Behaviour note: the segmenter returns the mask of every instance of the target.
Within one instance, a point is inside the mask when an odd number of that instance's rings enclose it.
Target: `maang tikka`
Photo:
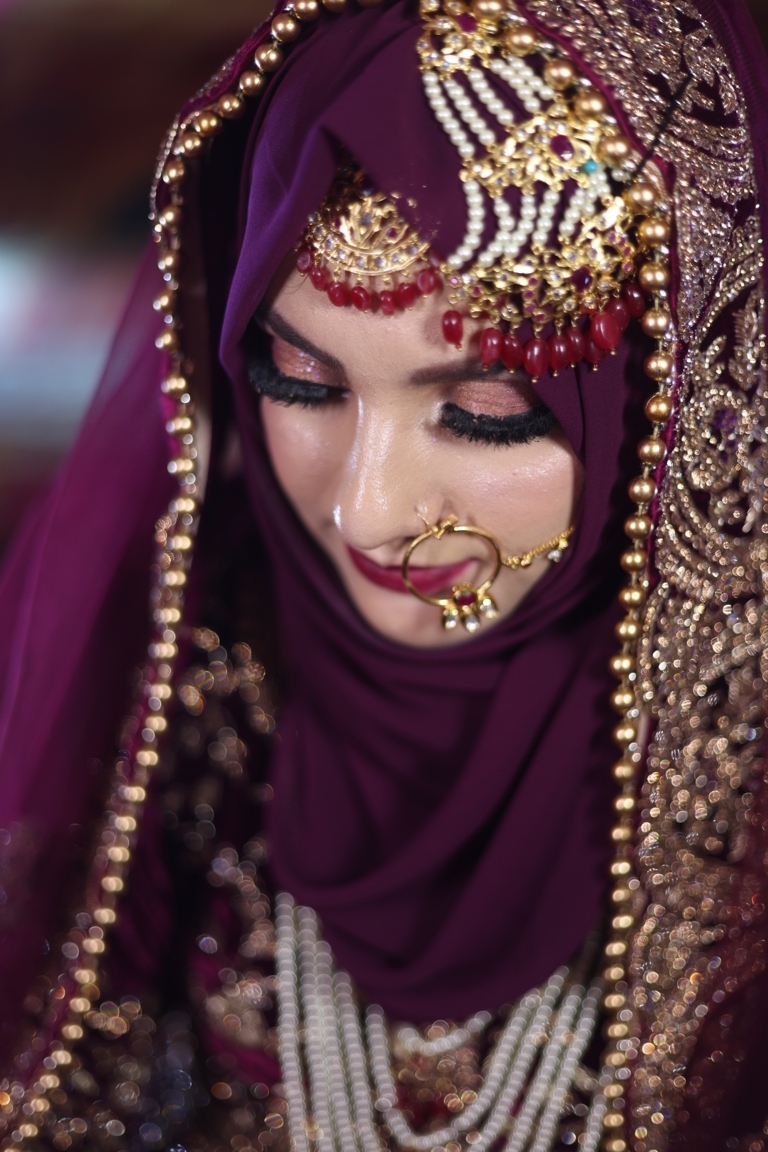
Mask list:
[[[641,159],[617,125],[607,101],[560,48],[543,37],[511,5],[496,0],[421,0],[423,31],[417,45],[425,95],[435,117],[457,151],[467,208],[466,234],[455,252],[443,257],[403,220],[395,204],[373,188],[353,161],[343,164],[323,205],[311,216],[298,252],[297,267],[336,305],[393,315],[443,285],[449,306],[442,316],[442,332],[449,345],[462,346],[465,315],[489,321],[480,336],[479,353],[483,368],[502,362],[511,372],[522,367],[535,379],[585,360],[595,368],[616,347],[632,318],[643,319],[643,330],[657,338],[667,313],[647,312],[646,293],[665,293],[669,269],[644,255],[667,244],[671,232],[662,185],[653,182],[653,169],[640,179]],[[517,219],[505,193],[512,187],[520,193]],[[522,104],[528,118],[520,118],[517,103]],[[516,106],[504,99],[514,92]]]

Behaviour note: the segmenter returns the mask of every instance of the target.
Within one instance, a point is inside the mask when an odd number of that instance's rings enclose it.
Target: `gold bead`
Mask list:
[[[202,149],[204,145],[200,136],[195,133],[191,132],[182,135],[178,141],[177,148],[186,155],[191,156],[197,155]]]
[[[170,186],[176,186],[183,180],[186,174],[186,167],[182,158],[174,158],[167,163],[163,171],[163,181]]]
[[[666,244],[670,240],[671,230],[669,224],[666,220],[656,217],[649,217],[638,225],[638,237],[643,247],[651,248]]]
[[[163,272],[173,273],[179,270],[181,263],[181,254],[179,250],[173,249],[169,249],[162,252],[158,260],[158,268]]]
[[[348,6],[347,0],[322,0],[324,7],[329,11],[335,14],[343,12]]]
[[[632,870],[632,866],[630,861],[624,858],[618,860],[614,860],[610,867],[610,873],[614,876],[628,876]]]
[[[616,887],[611,894],[611,899],[613,903],[618,904],[626,903],[632,899],[632,892],[629,888],[621,887]],[[611,1006],[606,1003],[606,1008]],[[620,1004],[616,1006],[622,1006]]]
[[[623,679],[625,676],[634,671],[635,667],[635,659],[630,653],[619,653],[611,658],[609,665],[611,672],[620,679]]]
[[[606,996],[604,1002],[605,1007],[610,1010],[616,1010],[622,1008],[626,1003],[626,997],[620,993],[613,993]],[[609,1097],[623,1094],[623,1088],[618,1092],[610,1092],[608,1091],[616,1086],[608,1085],[603,1090],[603,1094]]]
[[[614,732],[614,737],[619,745],[628,745],[634,743],[637,737],[637,732],[636,727],[633,723],[625,721],[618,725]]]
[[[619,688],[611,695],[611,703],[614,709],[621,713],[625,712],[629,708],[635,703],[635,696],[633,692],[625,688]]]
[[[627,913],[623,913],[612,918],[611,925],[615,931],[628,931],[633,925],[634,921],[634,917]]]
[[[616,780],[621,783],[626,783],[634,779],[636,772],[636,768],[632,761],[622,758],[613,766],[613,775]],[[628,862],[620,862],[627,865],[627,872],[629,869]]]
[[[628,826],[623,824],[614,826],[611,831],[611,838],[614,843],[621,844],[629,842],[632,837],[632,829]],[[621,955],[621,952],[611,951],[612,946],[610,944],[606,949],[606,954],[610,956]]]
[[[169,291],[164,291],[153,301],[153,307],[155,311],[166,313],[172,310],[176,300],[176,296],[175,292]]]
[[[662,382],[668,378],[673,368],[673,359],[671,355],[665,352],[657,352],[648,356],[644,363],[644,369],[648,377],[658,382]]]
[[[630,585],[620,590],[618,597],[620,604],[627,609],[640,607],[645,602],[645,591],[639,584]]]
[[[605,1030],[606,1037],[610,1039],[618,1039],[626,1037],[629,1030],[628,1025],[618,1022],[609,1024]],[[606,1125],[610,1117],[606,1115],[604,1122]]]
[[[641,320],[641,325],[645,334],[653,338],[657,339],[665,335],[668,331],[672,323],[671,315],[666,311],[662,309],[650,309],[643,316]]]
[[[295,0],[293,11],[295,16],[300,20],[309,22],[318,18],[321,12],[321,7],[318,0]]]
[[[161,390],[165,393],[172,396],[179,396],[188,390],[188,381],[182,376],[171,376],[164,380],[161,385]]]
[[[622,1115],[618,1113],[608,1113],[604,1118],[603,1123],[606,1128],[614,1127],[620,1127],[624,1125],[624,1119]],[[626,1030],[625,1032],[621,1035],[626,1035]],[[609,1029],[609,1035],[610,1033],[610,1027]]]
[[[577,70],[573,63],[567,58],[560,58],[549,62],[544,66],[543,76],[546,83],[555,90],[562,91],[568,88],[574,83],[578,76]]]
[[[242,92],[247,96],[255,96],[262,92],[266,85],[266,77],[262,72],[246,71],[241,76],[239,80],[239,86]]]
[[[274,18],[271,25],[271,31],[276,40],[282,43],[290,43],[297,39],[301,32],[301,27],[299,22],[293,17],[286,13],[281,13]]]
[[[177,333],[172,329],[167,329],[156,338],[155,345],[159,350],[169,352],[174,352],[178,350],[179,344]]]
[[[657,464],[663,460],[666,454],[666,447],[662,440],[656,437],[647,437],[642,440],[638,446],[637,454],[642,463]]]
[[[539,38],[534,29],[528,26],[521,26],[510,29],[506,34],[505,38],[507,47],[514,55],[522,57],[531,54],[537,50],[539,43]]]
[[[656,496],[657,488],[655,481],[650,477],[637,476],[630,484],[628,490],[630,498],[638,504],[647,504]]]
[[[640,632],[640,624],[631,616],[627,616],[616,625],[615,632],[618,638],[623,641],[632,641],[636,639]]]
[[[636,806],[636,801],[634,797],[630,796],[618,796],[614,802],[614,807],[617,812],[624,813],[628,813],[633,812]]]
[[[598,149],[598,153],[601,159],[610,164],[615,166],[624,162],[629,156],[631,152],[631,145],[628,139],[622,134],[616,134],[606,136],[601,142]]]
[[[663,423],[667,421],[671,415],[673,407],[671,398],[662,394],[658,393],[649,398],[645,405],[645,416],[654,423]]]
[[[647,563],[647,556],[645,551],[638,549],[631,549],[622,554],[620,561],[622,568],[629,573],[644,571]]]
[[[237,119],[245,112],[245,104],[241,96],[236,93],[228,93],[220,99],[217,106],[219,114],[226,119]]]
[[[605,1057],[605,1062],[612,1067],[622,1067],[627,1061],[627,1057],[625,1053],[621,1051],[607,1053],[609,1054]]]
[[[203,111],[195,118],[194,125],[195,130],[203,137],[211,137],[216,135],[222,130],[223,126],[221,119],[217,114],[209,111]]]
[[[619,964],[614,964],[605,969],[603,973],[604,978],[610,983],[616,983],[624,979],[626,974],[623,966]]]
[[[627,1141],[620,1137],[608,1139],[604,1144],[605,1152],[627,1152],[628,1148]]]
[[[629,517],[624,524],[625,533],[632,539],[643,539],[649,536],[653,527],[652,520],[646,515],[637,514]]]
[[[170,231],[175,231],[179,228],[182,218],[182,212],[180,207],[176,205],[170,205],[162,211],[159,217],[159,222],[162,227]]]
[[[472,13],[477,20],[496,23],[506,10],[506,5],[500,0],[472,0]]]
[[[608,112],[609,108],[608,102],[603,95],[593,88],[592,90],[583,91],[578,94],[575,99],[574,104],[575,111],[581,116],[586,119],[597,118]]]
[[[654,293],[667,288],[670,282],[670,274],[668,266],[664,263],[655,262],[642,265],[638,274],[638,278],[641,288],[648,292]]]
[[[271,73],[277,70],[283,62],[284,58],[283,51],[276,45],[268,42],[262,44],[255,50],[254,57],[254,62],[264,73]]]
[[[644,181],[640,181],[627,189],[624,193],[624,198],[629,207],[637,213],[647,213],[655,207],[657,199],[657,192],[653,185]]]

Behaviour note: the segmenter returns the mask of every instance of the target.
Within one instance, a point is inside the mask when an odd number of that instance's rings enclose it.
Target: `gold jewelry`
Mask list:
[[[297,257],[297,268],[336,305],[393,314],[445,284],[448,309],[441,318],[444,340],[460,348],[466,316],[489,321],[479,338],[479,357],[485,369],[500,360],[511,372],[523,367],[533,379],[585,360],[595,368],[617,345],[631,319],[645,317],[647,294],[667,286],[668,270],[659,263],[645,264],[646,253],[668,243],[671,233],[668,201],[661,181],[618,128],[608,102],[563,50],[536,31],[513,5],[491,0],[421,0],[423,31],[417,44],[425,97],[436,120],[459,153],[461,183],[468,207],[465,236],[454,252],[437,254],[403,219],[397,204],[376,190],[351,157],[345,160],[325,201],[310,218]],[[644,330],[665,330],[670,318],[666,310],[643,319]],[[511,187],[520,192],[519,219],[505,196]],[[516,329],[530,323],[534,335]]]
[[[573,526],[522,554],[504,558],[499,545],[491,533],[478,527],[458,524],[456,517],[450,517],[431,526],[412,540],[405,553],[402,564],[402,578],[409,591],[424,602],[441,608],[443,628],[453,630],[460,621],[470,633],[477,631],[483,618],[492,620],[498,616],[498,607],[489,592],[503,565],[513,570],[530,567],[534,559],[545,554],[551,562],[559,562],[568,546],[573,530]],[[469,582],[459,582],[452,586],[450,597],[431,597],[419,591],[410,579],[409,566],[414,552],[423,543],[431,539],[441,540],[448,532],[472,535],[482,539],[491,547],[493,568],[490,576],[477,587]]]

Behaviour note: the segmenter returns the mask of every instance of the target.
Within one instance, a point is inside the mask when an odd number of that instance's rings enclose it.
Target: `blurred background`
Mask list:
[[[0,154],[4,158],[0,189],[0,552],[28,503],[44,488],[72,439],[99,376],[147,230],[147,194],[158,144],[180,104],[194,92],[267,14],[270,0],[0,0]],[[768,0],[748,0],[764,39],[768,44]]]

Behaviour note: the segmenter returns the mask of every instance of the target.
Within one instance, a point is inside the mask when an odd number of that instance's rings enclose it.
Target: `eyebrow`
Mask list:
[[[463,383],[496,376],[501,373],[501,366],[497,364],[489,371],[482,368],[479,358],[474,357],[460,363],[449,365],[442,364],[416,369],[409,378],[410,383],[418,385]],[[345,368],[339,360],[307,340],[271,307],[257,309],[255,316],[256,320],[291,345],[335,371],[343,373]],[[503,371],[508,383],[520,383],[520,378],[518,372]]]

